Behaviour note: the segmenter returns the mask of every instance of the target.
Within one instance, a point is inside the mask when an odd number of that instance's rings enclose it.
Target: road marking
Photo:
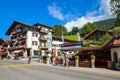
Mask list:
[[[10,66],[3,65],[2,67],[6,69],[10,68],[8,67]]]
[[[16,66],[20,67],[24,65],[22,64],[15,64],[15,66]]]
[[[15,68],[18,67],[12,64],[10,64],[10,66]]]
[[[37,64],[10,64],[8,65],[2,65],[3,68],[7,69],[11,67],[15,68],[20,67],[25,67],[29,66],[27,67],[32,66],[37,66]]]

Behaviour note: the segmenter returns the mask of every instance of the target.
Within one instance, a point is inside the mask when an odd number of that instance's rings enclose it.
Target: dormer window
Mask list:
[[[41,26],[38,26],[38,28],[41,28]]]

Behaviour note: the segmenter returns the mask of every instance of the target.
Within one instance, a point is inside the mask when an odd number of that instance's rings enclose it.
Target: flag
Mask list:
[[[80,33],[77,33],[78,41],[80,41]]]
[[[64,38],[62,34],[62,41],[64,44]]]
[[[54,57],[56,57],[57,50],[55,46],[54,51]]]

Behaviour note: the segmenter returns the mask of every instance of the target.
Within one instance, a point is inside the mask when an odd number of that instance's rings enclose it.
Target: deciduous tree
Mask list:
[[[61,37],[63,35],[67,35],[67,29],[63,26],[59,24],[58,24],[54,26],[53,27],[53,35],[56,36]]]
[[[111,12],[114,13],[112,14],[116,16],[116,21],[114,23],[114,27],[120,27],[120,0],[111,0],[110,2],[111,8]]]

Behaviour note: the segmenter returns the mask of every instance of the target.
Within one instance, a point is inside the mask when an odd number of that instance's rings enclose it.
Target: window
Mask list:
[[[38,37],[38,36],[37,32],[33,32],[32,36],[34,37]]]
[[[113,56],[115,64],[116,63],[118,63],[118,57],[117,52],[114,52]]]
[[[38,45],[38,42],[36,41],[32,41],[32,45],[38,46],[36,45]]]

